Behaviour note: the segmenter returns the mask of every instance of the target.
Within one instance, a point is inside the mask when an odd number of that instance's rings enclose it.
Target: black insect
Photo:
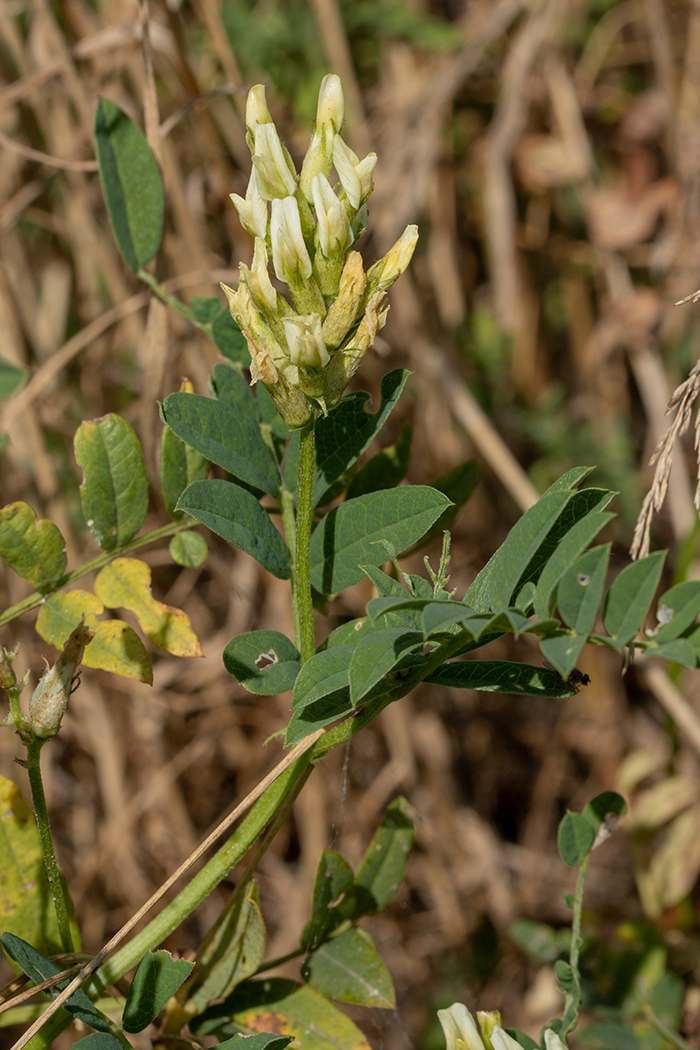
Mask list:
[[[567,678],[567,682],[578,692],[581,686],[588,686],[591,682],[590,675],[581,671],[577,668],[574,668]],[[556,669],[549,661],[545,660],[544,665],[551,670],[556,672]]]

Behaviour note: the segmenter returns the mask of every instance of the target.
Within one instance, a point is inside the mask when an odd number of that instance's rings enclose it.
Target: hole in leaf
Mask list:
[[[263,671],[268,667],[276,665],[279,661],[276,652],[271,648],[268,652],[259,654],[254,661],[258,670]]]

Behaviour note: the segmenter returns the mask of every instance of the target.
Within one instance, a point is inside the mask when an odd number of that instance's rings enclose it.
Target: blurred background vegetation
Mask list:
[[[3,504],[23,498],[67,535],[70,568],[94,553],[81,516],[71,443],[80,421],[117,410],[136,426],[155,479],[160,428],[157,403],[187,376],[204,393],[216,349],[154,298],[122,265],[108,227],[94,160],[92,128],[97,95],[112,99],[143,126],[161,164],[166,188],[166,236],[154,273],[186,301],[234,281],[253,250],[227,194],[245,193],[250,165],[242,118],[248,87],[263,81],[279,131],[298,161],[305,151],[319,82],[328,70],[341,74],[346,92],[346,137],[357,154],[379,153],[364,255],[369,264],[386,250],[408,222],[418,222],[421,238],[412,268],[393,290],[389,323],[354,384],[375,394],[382,373],[399,365],[413,370],[409,393],[392,417],[384,440],[391,445],[408,421],[414,433],[410,480],[425,482],[472,455],[482,463],[482,483],[454,527],[452,581],[460,596],[524,508],[566,468],[595,463],[593,482],[619,490],[618,519],[608,531],[616,569],[623,568],[669,396],[696,362],[699,307],[672,305],[700,287],[700,8],[694,0],[341,0],[6,0],[0,9],[0,358],[25,370],[25,383],[1,403]],[[566,703],[425,688],[390,708],[342,754],[331,754],[306,787],[260,876],[273,956],[293,949],[305,921],[319,853],[330,845],[357,863],[388,800],[403,792],[419,813],[418,846],[397,903],[371,927],[398,985],[398,1013],[356,1013],[374,1047],[440,1046],[433,1011],[459,998],[532,1033],[560,1011],[551,964],[560,951],[573,875],[556,859],[556,826],[566,807],[579,808],[601,789],[618,788],[632,803],[625,829],[593,857],[587,892],[588,953],[599,1018],[640,1014],[644,990],[665,974],[669,1020],[700,1048],[700,922],[696,884],[700,870],[700,688],[694,671],[671,675],[639,662],[621,679],[618,657],[598,648],[580,661],[593,683]],[[230,636],[264,626],[291,632],[285,584],[266,575],[252,560],[211,538],[212,554],[201,570],[174,567],[165,550],[146,551],[157,597],[188,611],[207,657],[190,663],[154,653],[154,688],[86,671],[60,736],[43,752],[56,837],[89,951],[95,951],[272,762],[262,745],[288,719],[289,697],[251,697],[224,673],[219,654]],[[665,508],[654,524],[653,545],[671,547],[666,583],[698,575],[694,455],[679,448]],[[39,674],[45,649],[33,632],[33,615],[0,635]],[[184,951],[196,943],[226,897],[223,888],[167,946]],[[362,612],[371,588],[357,585],[333,607],[333,624]],[[22,784],[16,739],[0,734],[0,769]],[[492,655],[540,660],[525,639],[494,644]],[[26,595],[24,583],[2,568],[3,606]],[[670,1046],[639,1023],[637,1046]],[[580,1045],[618,1046],[592,1028]],[[166,520],[154,495],[150,526]]]

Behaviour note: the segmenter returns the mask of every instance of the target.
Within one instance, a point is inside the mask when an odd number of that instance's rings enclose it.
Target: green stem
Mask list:
[[[313,514],[313,488],[315,457],[315,420],[312,420],[301,432],[296,505],[296,544],[293,573],[294,577],[294,604],[298,609],[300,633],[296,640],[302,664],[315,653],[315,636],[310,571],[310,551]]]
[[[228,874],[261,835],[293,789],[297,780],[305,774],[310,762],[310,751],[300,756],[296,763],[283,772],[266,790],[233,834],[174,900],[141,931],[98,970],[91,980],[100,987],[106,987],[118,980],[141,959],[146,952],[155,948],[184,921]]]
[[[661,1034],[664,1039],[679,1050],[692,1050],[691,1045],[678,1034],[669,1029],[663,1022],[654,1012],[648,1004],[644,1009],[644,1014],[652,1026]]]
[[[581,930],[583,902],[583,894],[586,871],[590,858],[590,851],[585,857],[580,866],[575,890],[572,923],[572,936],[570,956],[570,964],[576,978],[577,987],[580,989],[579,958],[582,941]]]
[[[181,521],[172,522],[152,532],[131,541],[114,550],[101,554],[64,576],[53,585],[50,592],[35,592],[0,614],[0,626],[4,625],[23,613],[39,606],[45,602],[48,593],[54,593],[92,571],[99,570],[116,559],[147,545],[191,528],[196,523],[192,518]]]
[[[38,828],[44,864],[55,907],[58,929],[63,952],[73,952],[74,948],[70,928],[68,902],[62,877],[56,860],[40,768],[40,752],[44,741],[31,734],[27,734],[24,742],[27,749],[27,757],[25,763],[28,773],[35,815]]]
[[[136,274],[154,293],[161,301],[172,308],[211,339],[212,331],[210,324],[202,324],[195,316],[190,308],[177,297],[168,292],[160,285],[155,277],[141,268]]]
[[[300,650],[302,633],[300,604],[297,598],[296,563],[296,520],[292,493],[283,484],[280,488],[280,506],[286,542],[289,550],[292,566],[292,601],[294,632],[296,645]]]

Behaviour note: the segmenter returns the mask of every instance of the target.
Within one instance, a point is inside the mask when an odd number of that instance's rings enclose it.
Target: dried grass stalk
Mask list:
[[[672,464],[675,443],[689,428],[693,404],[700,393],[700,361],[698,361],[685,381],[676,388],[669,402],[666,413],[676,410],[676,415],[672,423],[659,441],[650,460],[650,465],[656,465],[653,483],[643,502],[636,524],[630,554],[633,559],[644,557],[649,553],[651,524],[654,513],[660,510],[666,495]],[[700,511],[700,409],[696,415],[695,436],[694,443],[698,460],[698,484],[695,491],[694,504]],[[696,294],[700,299],[700,291]]]

